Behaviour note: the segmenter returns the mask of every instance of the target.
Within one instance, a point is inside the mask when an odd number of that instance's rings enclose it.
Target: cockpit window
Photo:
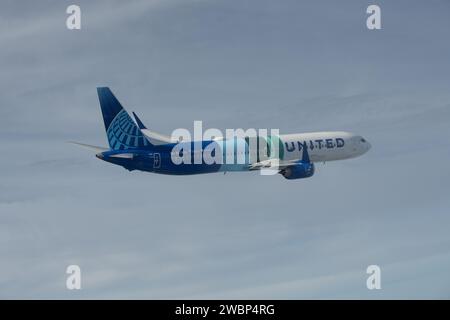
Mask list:
[[[361,138],[361,142],[365,143],[367,141],[363,138]]]

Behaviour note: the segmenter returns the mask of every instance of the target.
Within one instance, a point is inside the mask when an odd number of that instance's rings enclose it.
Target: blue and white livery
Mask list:
[[[76,144],[95,150],[97,158],[123,167],[130,171],[137,170],[173,175],[184,175],[234,171],[268,170],[282,175],[287,179],[297,179],[311,177],[315,170],[313,163],[347,159],[357,157],[367,152],[371,146],[363,137],[347,132],[320,132],[249,137],[234,137],[230,139],[222,138],[198,141],[180,141],[173,137],[150,131],[135,114],[131,117],[116,98],[108,87],[99,87],[97,91],[102,112],[109,148],[98,147],[80,143]],[[204,152],[209,152],[209,158],[204,156]],[[195,159],[195,161],[184,161],[187,159]]]

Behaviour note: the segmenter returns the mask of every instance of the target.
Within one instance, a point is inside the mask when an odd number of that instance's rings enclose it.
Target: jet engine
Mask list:
[[[300,163],[295,165],[289,166],[280,171],[280,175],[281,174],[287,179],[299,179],[311,177],[314,173],[315,168],[313,163]]]

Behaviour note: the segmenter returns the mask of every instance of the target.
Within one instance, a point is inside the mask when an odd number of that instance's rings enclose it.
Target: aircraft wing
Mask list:
[[[258,162],[250,165],[248,170],[256,170],[269,169],[281,171],[288,167],[293,166],[300,164],[311,164],[308,150],[306,143],[304,143],[303,148],[302,159],[285,160],[285,161],[276,158],[274,159],[269,159]]]
[[[171,137],[154,132],[147,129],[141,129],[141,131],[149,140],[152,144],[157,145],[167,144],[174,143],[178,142],[178,141],[171,138]]]
[[[293,160],[283,161],[279,159],[269,159],[267,160],[266,160],[249,165],[249,170],[273,169],[283,170],[287,167],[294,165],[300,162],[301,160],[302,159],[297,159]]]
[[[136,114],[136,113],[132,112],[132,113],[137,124],[140,130],[153,145],[161,145],[166,144],[175,143],[179,142],[175,139],[172,139],[172,137],[165,135],[152,131],[147,128]]]

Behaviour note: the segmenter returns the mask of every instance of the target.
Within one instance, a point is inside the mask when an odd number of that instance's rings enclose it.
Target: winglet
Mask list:
[[[308,149],[306,142],[305,141],[302,145],[303,152],[302,157],[302,158],[301,162],[304,163],[310,163],[310,161],[309,154],[307,149]]]
[[[137,124],[138,124],[139,129],[147,129],[146,127],[138,117],[135,113],[136,112],[132,112],[133,115],[135,119]]]

